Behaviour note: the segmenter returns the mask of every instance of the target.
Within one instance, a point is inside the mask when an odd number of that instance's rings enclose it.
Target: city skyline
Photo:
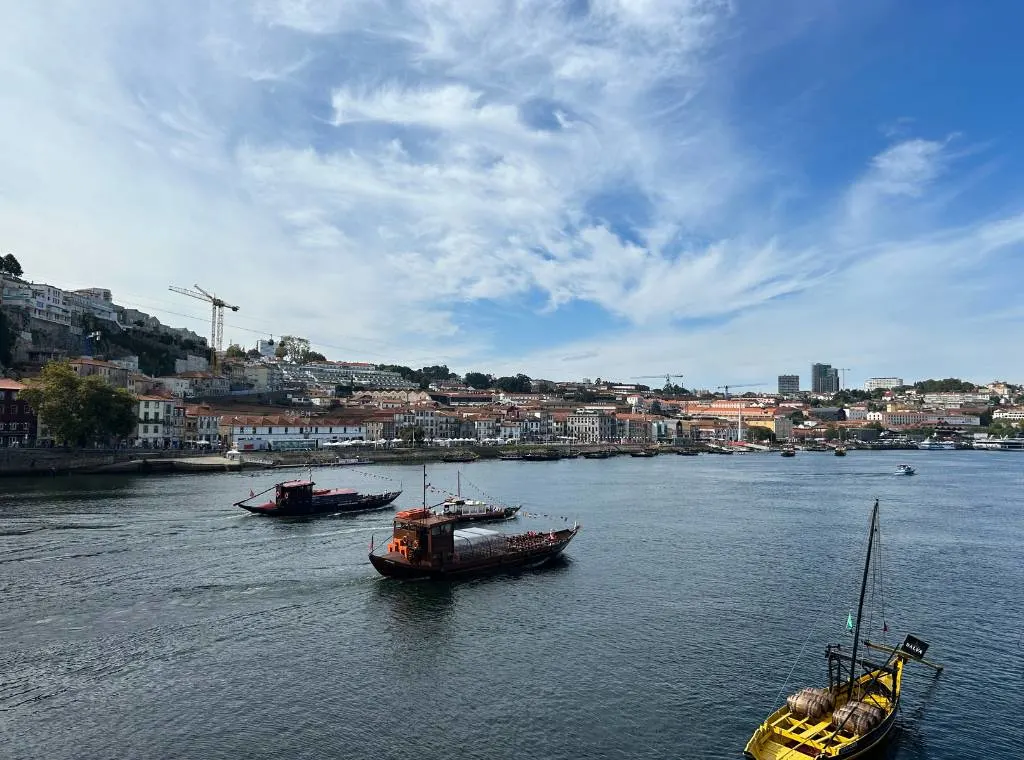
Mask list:
[[[514,11],[481,4],[262,2],[209,4],[209,10],[113,2],[50,14],[32,5],[12,6],[0,35],[1,92],[16,118],[0,124],[1,252],[17,254],[29,278],[67,288],[110,288],[116,301],[202,333],[209,315],[166,289],[196,282],[242,308],[226,318],[225,337],[245,345],[277,331],[305,336],[328,357],[564,379],[685,373],[679,384],[701,387],[756,383],[771,391],[779,374],[801,373],[818,358],[847,369],[842,387],[861,388],[869,377],[1021,379],[1024,360],[1004,347],[1024,320],[1015,298],[1024,225],[1020,166],[1024,153],[1013,141],[1023,115],[999,93],[1014,84],[1004,61],[1024,9],[1005,1],[970,8],[944,1],[911,11],[891,3],[784,5],[671,2],[521,3]]]

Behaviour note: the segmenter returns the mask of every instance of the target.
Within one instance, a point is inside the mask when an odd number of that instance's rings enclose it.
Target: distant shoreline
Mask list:
[[[532,461],[513,458],[518,454],[547,451],[558,452],[563,459],[567,453],[574,458],[588,452],[607,451],[619,457],[645,450],[656,450],[659,456],[672,456],[686,450],[712,456],[727,454],[779,455],[779,448],[757,450],[701,444],[687,447],[632,444],[591,444],[569,448],[563,445],[530,444],[513,446],[467,446],[452,448],[432,446],[357,450],[347,456],[321,450],[305,452],[283,452],[265,451],[243,452],[237,457],[229,458],[222,455],[205,455],[194,451],[112,450],[21,449],[0,450],[0,477],[51,477],[75,474],[125,474],[138,475],[180,473],[237,472],[244,470],[285,471],[296,469],[386,464],[462,463],[483,460],[510,459],[514,461]],[[849,447],[847,451],[854,456],[879,451],[917,452],[916,448]],[[799,455],[834,454],[832,449],[798,449]]]

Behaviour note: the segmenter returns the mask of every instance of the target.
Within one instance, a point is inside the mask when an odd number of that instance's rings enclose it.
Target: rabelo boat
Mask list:
[[[424,502],[422,507],[398,512],[394,518],[392,540],[374,550],[372,540],[369,559],[374,568],[385,577],[407,580],[455,580],[543,566],[558,557],[580,530],[580,526],[544,532],[531,531],[517,534],[507,534],[481,527],[457,528],[459,521],[455,515],[435,514],[426,504],[426,471],[424,467]]]
[[[293,480],[275,484],[272,488],[257,495],[250,492],[250,496],[233,504],[255,514],[282,517],[294,517],[370,511],[387,507],[400,495],[402,491],[391,491],[378,494],[362,494],[353,489],[314,489],[315,483],[310,480]],[[259,504],[247,503],[272,490],[274,491],[274,500]]]
[[[901,692],[903,669],[907,662],[918,662],[941,672],[942,666],[927,662],[923,658],[929,644],[908,633],[899,649],[863,641],[866,647],[888,654],[885,662],[877,663],[858,658],[858,648],[865,593],[871,565],[872,548],[878,540],[878,500],[872,509],[868,546],[853,635],[852,654],[846,655],[839,644],[826,646],[829,683],[827,687],[802,689],[788,697],[785,704],[773,713],[758,727],[745,747],[744,756],[750,760],[809,760],[867,758],[883,745],[895,725]],[[852,619],[848,618],[847,627],[854,625]]]

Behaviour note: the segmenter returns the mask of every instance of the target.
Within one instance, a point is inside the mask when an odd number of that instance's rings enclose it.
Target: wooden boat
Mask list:
[[[834,455],[838,457],[845,456],[847,455],[847,449],[842,446],[837,446],[834,451]]]
[[[516,517],[521,508],[519,505],[511,506],[498,505],[483,501],[465,498],[461,497],[461,474],[458,472],[457,491],[456,496],[451,496],[431,511],[435,514],[456,516],[458,524],[464,524],[501,521],[508,520]]]
[[[522,461],[554,461],[561,458],[561,454],[556,450],[551,447],[546,449],[532,450],[524,451],[521,455]]]
[[[462,452],[457,452],[447,453],[442,456],[442,461],[447,462],[458,463],[471,462],[479,459],[479,455],[473,452],[467,451]]]
[[[369,559],[374,568],[385,577],[407,580],[454,580],[525,569],[541,567],[558,557],[580,530],[579,524],[556,531],[506,534],[480,527],[457,529],[458,519],[451,515],[436,515],[426,505],[426,472],[424,467],[424,507],[398,512],[394,520],[392,538],[386,545],[375,550],[372,543]]]
[[[629,456],[640,458],[649,458],[654,457],[658,455],[658,451],[653,449],[640,449],[642,450],[631,451]]]
[[[783,457],[796,457],[796,451],[794,447],[790,446],[784,446],[779,453]]]
[[[909,661],[919,662],[940,671],[942,667],[922,660],[929,645],[909,633],[899,649],[865,642],[865,646],[889,655],[883,663],[874,663],[857,657],[865,594],[871,565],[872,548],[878,540],[878,500],[872,509],[867,554],[864,567],[851,654],[846,656],[841,645],[829,645],[826,649],[829,683],[827,687],[802,689],[791,696],[757,728],[744,750],[744,756],[752,760],[789,760],[865,758],[880,747],[888,737],[895,723],[900,697],[904,664]]]
[[[684,448],[676,450],[675,454],[682,456],[698,456],[699,452],[695,449]]]
[[[582,457],[589,459],[601,459],[610,458],[616,455],[615,451],[604,449],[602,450],[587,451],[582,453]]]
[[[369,511],[389,506],[402,492],[394,491],[377,494],[363,494],[351,489],[314,489],[315,483],[310,480],[294,480],[278,483],[272,488],[258,494],[251,493],[249,497],[233,504],[255,514],[283,517],[306,516]],[[247,503],[270,490],[275,490],[274,501],[257,504]]]

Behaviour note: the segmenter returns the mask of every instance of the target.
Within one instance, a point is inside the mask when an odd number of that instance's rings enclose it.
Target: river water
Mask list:
[[[452,490],[461,467],[464,495],[486,494],[545,516],[520,518],[523,529],[546,529],[564,517],[584,524],[563,562],[547,570],[459,584],[404,584],[379,578],[366,560],[368,542],[386,540],[391,512],[290,523],[249,515],[230,503],[273,484],[272,474],[0,480],[0,756],[7,758],[481,758],[738,758],[749,735],[785,694],[825,680],[824,644],[849,641],[846,616],[855,607],[871,503],[881,499],[884,585],[871,596],[884,602],[889,634],[882,634],[881,612],[864,615],[864,637],[894,642],[910,631],[932,644],[927,657],[947,666],[941,677],[920,666],[907,667],[900,733],[885,756],[899,759],[1021,758],[1024,661],[1024,455],[1009,452],[852,452],[845,459],[821,454],[632,458],[435,465],[428,472],[434,486]],[[315,470],[318,484],[382,490],[402,481],[401,508],[419,503],[420,471],[414,467]],[[917,477],[893,476],[895,464],[906,459],[919,468]]]

